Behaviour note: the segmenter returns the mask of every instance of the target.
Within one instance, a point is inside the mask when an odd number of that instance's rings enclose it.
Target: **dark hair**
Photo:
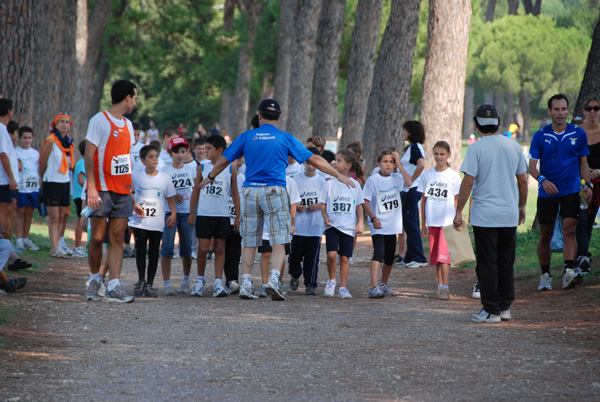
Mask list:
[[[141,159],[145,159],[147,155],[150,151],[156,151],[159,155],[160,153],[159,148],[151,144],[145,146],[140,149],[140,157]]]
[[[132,97],[135,96],[136,85],[132,82],[128,80],[117,80],[113,85],[111,89],[111,98],[112,104],[117,104],[125,100],[128,95]]]
[[[258,128],[260,125],[259,118],[258,114],[256,114],[252,117],[251,122],[251,128],[254,129]]]
[[[18,133],[20,139],[24,133],[29,132],[33,135],[33,130],[31,127],[27,126],[23,126],[19,128],[19,132]]]
[[[432,149],[439,148],[441,148],[445,150],[450,154],[451,153],[450,146],[448,143],[448,142],[441,140],[442,141],[437,141],[434,145]],[[450,167],[450,163],[451,162],[447,161],[447,166]]]
[[[202,137],[194,141],[193,146],[194,149],[195,147],[205,145],[206,141],[206,138],[204,137]]]
[[[268,110],[259,110],[258,112],[263,118],[264,119],[270,121],[277,121],[280,115],[281,114],[276,111]]]
[[[179,136],[179,132],[177,128],[173,125],[166,125],[163,129],[163,138],[166,136],[171,136],[175,135]]]
[[[347,163],[351,164],[350,172],[354,172],[357,178],[364,182],[364,172],[361,163],[359,162],[356,154],[348,150],[341,150],[335,155],[340,155],[345,161]]]
[[[318,149],[314,147],[308,147],[308,150],[314,154],[316,155],[320,155],[320,153]]]
[[[360,141],[356,141],[351,143],[346,146],[346,150],[348,150],[352,152],[356,155],[358,159],[361,159],[362,155],[362,145]]]
[[[402,125],[403,129],[407,131],[409,135],[408,136],[408,141],[411,143],[419,143],[423,144],[425,141],[425,131],[423,125],[418,121],[410,120],[412,121],[407,121]]]
[[[8,115],[8,112],[13,109],[13,102],[11,99],[5,98],[0,98],[0,116],[4,116]]]
[[[335,155],[332,151],[328,150],[324,150],[321,154],[322,157],[329,163],[330,163],[335,160]]]
[[[221,147],[223,151],[227,148],[227,144],[223,136],[217,134],[211,136],[207,138],[206,143],[210,144],[216,148],[217,150]]]
[[[86,140],[82,140],[78,145],[78,149],[82,157],[83,156],[85,155],[86,143],[87,142]]]
[[[395,148],[387,148],[380,152],[380,153],[377,157],[376,161],[378,162],[379,164],[384,156],[393,155],[393,153],[395,150]]]
[[[7,131],[11,134],[18,130],[19,128],[19,124],[16,122],[11,120],[11,121],[8,122],[6,126],[7,127]]]
[[[492,134],[497,132],[499,128],[499,125],[489,125],[481,126],[474,118],[474,122],[477,129],[483,134]]]
[[[140,130],[140,127],[138,123],[134,122],[132,122],[132,126],[134,130]]]
[[[567,105],[567,107],[569,106],[569,102],[567,97],[565,96],[567,95],[561,94],[560,93],[552,96],[548,101],[548,109],[552,109],[552,104],[554,100],[558,100],[563,99],[566,101]]]

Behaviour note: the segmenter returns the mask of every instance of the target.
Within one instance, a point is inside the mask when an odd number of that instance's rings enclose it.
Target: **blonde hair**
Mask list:
[[[448,153],[449,154],[451,153],[450,146],[448,143],[448,142],[442,140],[435,143],[432,149],[439,148],[446,150]],[[447,162],[447,166],[450,167],[450,162]]]

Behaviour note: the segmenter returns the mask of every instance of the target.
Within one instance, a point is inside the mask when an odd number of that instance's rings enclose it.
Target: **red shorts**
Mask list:
[[[444,236],[443,227],[429,227],[430,241],[430,265],[437,265],[438,263],[449,264],[451,263],[450,258],[448,247]]]

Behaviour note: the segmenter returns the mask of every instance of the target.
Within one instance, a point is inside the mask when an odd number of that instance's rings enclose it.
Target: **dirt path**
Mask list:
[[[10,325],[0,325],[0,338],[7,340],[0,349],[0,399],[9,401],[40,400],[292,400],[405,400],[409,401],[488,400],[596,400],[600,391],[600,325],[599,276],[587,280],[586,285],[571,291],[536,292],[537,278],[518,280],[512,322],[493,325],[472,324],[468,317],[480,308],[479,302],[469,298],[475,275],[471,269],[452,269],[450,280],[452,301],[442,302],[428,298],[435,284],[435,269],[397,269],[392,273],[393,285],[399,295],[379,300],[368,299],[368,267],[371,250],[369,237],[360,239],[357,262],[352,266],[349,288],[354,300],[305,296],[303,286],[283,303],[264,299],[246,301],[231,296],[224,299],[179,297],[153,299],[141,298],[131,305],[82,301],[87,268],[79,259],[59,264],[54,261],[30,278],[25,293],[0,296],[0,304],[16,310]],[[124,280],[130,289],[136,278],[133,258],[124,262]],[[319,295],[322,291],[326,269],[322,259]],[[178,285],[181,265],[174,264],[174,283]]]

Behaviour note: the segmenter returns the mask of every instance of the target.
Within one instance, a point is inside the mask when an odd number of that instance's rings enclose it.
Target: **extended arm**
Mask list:
[[[469,175],[465,173],[463,180],[460,187],[457,204],[456,210],[456,214],[454,220],[454,226],[458,229],[462,224],[462,212],[468,200],[471,193],[474,181],[474,177]]]

